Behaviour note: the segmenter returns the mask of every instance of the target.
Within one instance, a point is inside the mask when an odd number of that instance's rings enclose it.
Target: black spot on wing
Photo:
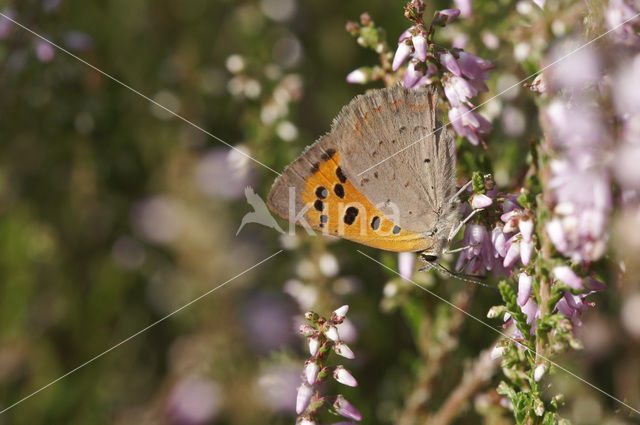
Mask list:
[[[345,183],[347,179],[340,166],[335,170],[336,175],[341,183]]]
[[[334,186],[334,193],[340,198],[344,198],[345,193],[344,191],[344,187],[340,184],[339,183]]]
[[[322,186],[319,186],[316,190],[315,192],[316,196],[320,199],[324,199],[328,196],[328,192],[327,189]]]
[[[352,206],[347,208],[344,216],[343,219],[346,224],[349,225],[353,224],[358,214],[358,209]]]
[[[378,216],[376,216],[372,219],[371,226],[374,231],[378,230],[380,226],[381,220]]]
[[[332,148],[328,148],[321,156],[321,158],[325,161],[329,160],[331,158],[335,155],[336,151],[336,150]]]

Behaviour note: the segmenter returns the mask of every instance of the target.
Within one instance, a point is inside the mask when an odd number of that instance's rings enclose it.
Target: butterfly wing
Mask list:
[[[453,150],[450,139],[441,132],[431,134],[438,124],[435,118],[435,98],[430,90],[406,90],[400,86],[388,89],[376,90],[355,98],[341,112],[334,122],[331,132],[318,140],[293,162],[275,182],[268,199],[268,206],[282,218],[321,232],[346,238],[369,246],[392,251],[416,251],[434,248],[440,228],[434,232],[441,211],[455,187]]]

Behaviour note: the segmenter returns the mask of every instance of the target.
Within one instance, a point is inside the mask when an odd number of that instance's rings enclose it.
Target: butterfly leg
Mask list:
[[[481,245],[479,244],[472,244],[462,247],[451,250],[445,249],[443,252],[443,254],[449,254],[456,253]]]
[[[452,229],[449,235],[448,240],[451,241],[458,233],[467,222],[475,215],[485,209],[481,208],[479,209],[473,210],[466,218],[459,223],[457,227]]]
[[[470,180],[461,187],[456,194],[451,197],[449,201],[449,203],[453,202],[457,199],[459,195],[465,191],[472,183],[472,181]]]

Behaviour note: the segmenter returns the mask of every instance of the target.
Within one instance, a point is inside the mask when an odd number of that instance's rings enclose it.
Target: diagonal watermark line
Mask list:
[[[461,115],[459,119],[468,114],[483,106],[523,83],[562,61],[593,43],[629,22],[639,17],[640,13],[639,13],[619,24],[559,58],[530,75],[517,82],[476,106]],[[449,121],[428,134],[424,136],[403,148],[359,173],[357,177],[367,172],[399,154],[428,137],[451,125],[451,122]]]
[[[245,274],[283,252],[283,250],[280,250],[238,274],[201,295],[161,318],[123,340],[85,362],[61,376],[28,395],[5,408],[0,411],[0,415],[18,405],[65,378],[119,347],[174,315],[188,307],[234,280]]]
[[[474,320],[486,327],[497,333],[503,337],[512,341],[522,348],[529,350],[537,356],[541,358],[580,381],[626,407],[636,413],[640,415],[640,410],[632,407],[628,404],[587,381],[586,380],[539,353],[532,349],[525,347],[519,342],[510,336],[457,306],[451,302],[412,280],[405,277],[404,278],[419,288]],[[399,272],[387,266],[379,261],[359,250],[356,251],[383,267],[399,276],[401,276]]]
[[[46,42],[68,55],[127,89],[181,120],[221,143],[236,151],[247,158],[264,167],[279,176],[282,174],[268,166],[210,132],[201,127],[179,114],[159,103],[146,95],[135,89],[113,76],[88,62],[59,45],[51,41],[40,34],[29,28],[0,11],[0,16],[10,21],[33,35]]]

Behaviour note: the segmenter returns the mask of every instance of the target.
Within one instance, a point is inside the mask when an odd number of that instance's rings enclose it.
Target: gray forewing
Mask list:
[[[456,213],[454,205],[448,202],[455,192],[455,160],[453,140],[437,119],[437,97],[430,88],[410,90],[400,86],[386,89],[376,90],[357,97],[345,106],[334,122],[331,133],[339,147],[343,169],[348,173],[351,181],[362,193],[386,214],[392,214],[391,203],[398,207],[400,226],[410,231],[426,233],[435,232],[440,235],[451,227]]]

